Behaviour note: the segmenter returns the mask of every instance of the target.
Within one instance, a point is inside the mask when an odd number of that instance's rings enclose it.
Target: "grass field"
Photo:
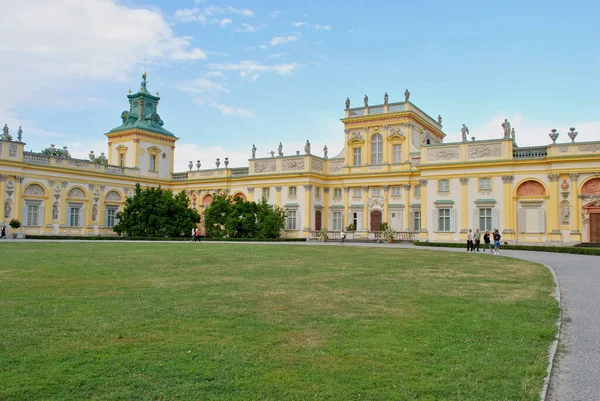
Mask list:
[[[313,400],[537,400],[547,365],[547,350],[555,335],[558,307],[551,295],[554,287],[551,275],[543,266],[508,258],[485,255],[425,250],[328,246],[181,243],[21,243],[0,244],[0,400]]]

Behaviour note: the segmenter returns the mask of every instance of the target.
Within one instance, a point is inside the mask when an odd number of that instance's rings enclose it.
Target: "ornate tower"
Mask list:
[[[125,110],[121,114],[122,124],[105,134],[108,138],[108,158],[110,164],[139,169],[139,176],[169,179],[173,169],[175,142],[179,139],[163,127],[163,122],[157,111],[160,97],[151,95],[147,89],[147,75],[144,71],[139,92],[128,95],[130,107],[129,111]]]

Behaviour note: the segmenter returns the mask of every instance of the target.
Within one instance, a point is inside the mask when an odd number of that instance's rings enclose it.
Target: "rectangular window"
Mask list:
[[[383,142],[382,138],[380,134],[374,134],[371,140],[371,165],[378,165],[382,164],[383,160]]]
[[[353,197],[361,197],[362,195],[362,191],[360,187],[356,187],[354,188],[353,189]]]
[[[421,227],[421,212],[419,211],[415,211],[414,214],[414,230],[416,231],[420,231]]]
[[[391,195],[397,197],[401,196],[401,187],[399,186],[393,186],[391,189]]]
[[[341,231],[342,227],[342,212],[333,212],[333,219],[332,224],[333,222],[333,227],[332,227],[334,231]]]
[[[342,189],[340,188],[335,188],[333,193],[333,197],[336,198],[341,198],[342,196]]]
[[[286,223],[286,229],[289,230],[296,230],[297,224],[297,212],[294,210],[289,210],[285,213],[287,214]]]
[[[438,183],[438,192],[449,192],[449,180],[439,180]]]
[[[150,171],[156,171],[156,155],[150,155]]]
[[[28,204],[27,207],[27,225],[30,226],[38,226],[39,224],[39,205],[32,205]]]
[[[269,199],[270,195],[270,188],[267,187],[262,189],[262,197],[268,199]]]
[[[489,178],[483,178],[479,179],[479,190],[482,191],[486,191],[491,190],[491,179]]]
[[[353,214],[352,212],[352,223],[354,227],[354,229],[357,229],[358,223],[358,213],[354,212]]]
[[[480,231],[484,231],[486,230],[490,231],[493,229],[492,224],[492,209],[490,208],[480,208],[479,211],[479,225]]]
[[[421,195],[421,187],[420,185],[416,185],[414,188],[414,196],[416,197],[420,197]]]
[[[122,167],[124,167],[125,163],[125,154],[121,153],[120,155],[119,153],[119,165]]]
[[[81,207],[75,206],[71,206],[69,209],[69,226],[72,227],[80,227],[81,219]]]
[[[361,164],[361,148],[354,148],[353,152],[354,162],[353,166],[360,166]]]
[[[394,144],[393,147],[393,163],[401,163],[402,161],[402,151],[401,144]]]
[[[451,231],[450,226],[450,209],[438,209],[438,231],[443,232],[447,232]]]
[[[372,189],[372,196],[377,196],[377,197],[381,196],[381,188],[377,187]]]
[[[291,199],[292,198],[297,196],[297,187],[293,186],[294,187],[289,187],[289,191],[288,195]]]
[[[105,226],[108,228],[113,228],[115,225],[115,219],[117,211],[117,210],[113,208],[109,208],[107,209],[106,210],[106,219]]]

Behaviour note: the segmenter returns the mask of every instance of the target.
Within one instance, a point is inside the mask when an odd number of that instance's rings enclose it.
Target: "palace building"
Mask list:
[[[287,224],[282,236],[316,238],[319,231],[325,229],[333,239],[344,228],[352,225],[354,238],[379,239],[382,222],[396,230],[397,239],[419,239],[423,241],[466,241],[468,229],[491,230],[498,227],[504,241],[513,244],[554,244],[573,245],[585,242],[600,243],[600,142],[576,142],[575,128],[568,133],[571,143],[519,148],[507,120],[503,136],[492,140],[468,140],[463,129],[463,142],[445,143],[441,117],[434,119],[410,102],[408,90],[404,102],[388,103],[387,93],[383,104],[370,106],[365,96],[364,107],[351,108],[347,99],[339,139],[345,143],[343,151],[334,157],[312,154],[308,143],[304,154],[284,155],[249,159],[247,167],[229,167],[227,159],[212,170],[190,163],[188,172],[173,172],[177,137],[163,127],[157,108],[160,98],[147,92],[145,73],[140,91],[128,95],[129,109],[121,114],[121,124],[104,135],[108,138],[107,156],[90,154],[90,160],[59,156],[58,150],[51,150],[49,155],[25,151],[21,129],[16,138],[12,138],[6,125],[0,141],[0,203],[3,207],[0,225],[7,226],[11,219],[20,219],[24,235],[117,235],[112,231],[116,215],[138,182],[144,187],[159,185],[174,192],[184,190],[189,194],[191,206],[201,213],[215,194],[224,192],[250,200],[264,199],[287,210]],[[555,143],[558,134],[554,131],[550,136]]]

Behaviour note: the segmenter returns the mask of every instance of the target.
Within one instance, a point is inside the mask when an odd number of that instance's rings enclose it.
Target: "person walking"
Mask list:
[[[479,228],[477,228],[474,234],[474,244],[477,252],[479,252],[481,238],[481,234]]]
[[[473,234],[472,229],[470,229],[468,230],[467,243],[467,252],[472,251],[473,251]]]
[[[340,244],[343,245],[346,237],[346,234],[344,230],[342,230],[340,234]]]
[[[484,242],[484,246],[483,251],[484,253],[486,249],[490,249],[490,252],[492,252],[491,246],[490,235],[489,231],[487,230],[486,230],[483,236]]]
[[[200,242],[200,233],[199,228],[196,228],[195,231],[195,240],[196,242]]]
[[[500,245],[501,236],[498,230],[496,229],[494,229],[493,237],[494,241],[494,253],[495,255],[499,255]]]
[[[191,237],[191,241],[194,242],[195,242],[196,238],[196,229],[194,228],[192,228]]]

